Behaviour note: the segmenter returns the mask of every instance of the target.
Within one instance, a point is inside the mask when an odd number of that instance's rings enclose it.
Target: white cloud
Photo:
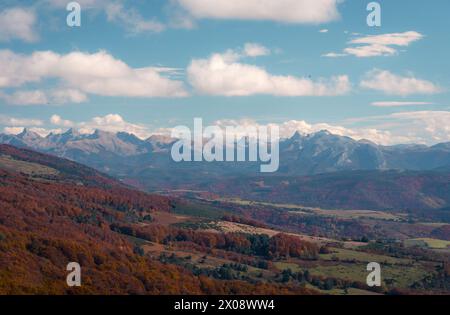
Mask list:
[[[65,55],[61,55],[50,51],[39,51],[29,55],[22,55],[6,50],[0,50],[0,87],[17,87],[30,82],[38,82],[44,79],[57,78],[61,80],[65,89],[78,90],[83,93],[107,96],[146,97],[182,97],[187,95],[182,82],[168,79],[161,74],[161,70],[150,67],[134,69],[122,61],[115,58],[103,50],[92,54],[80,52],[73,52]]]
[[[293,120],[277,123],[260,124],[251,119],[233,120],[220,120],[213,123],[221,127],[232,126],[240,126],[244,127],[249,126],[257,127],[262,125],[267,127],[278,126],[280,131],[280,138],[289,138],[296,132],[303,134],[311,134],[319,131],[326,130],[336,135],[351,137],[356,140],[368,140],[381,145],[390,145],[414,143],[432,145],[444,142],[450,142],[450,111],[415,111],[411,112],[392,113],[388,115],[349,119],[340,123],[332,124],[324,122],[320,123],[310,123],[303,120]]]
[[[23,131],[24,126],[28,129],[37,133],[43,136],[47,136],[50,132],[57,134],[68,128],[75,128],[81,133],[86,134],[90,134],[97,130],[112,132],[125,132],[133,134],[142,139],[148,138],[152,133],[147,126],[128,122],[123,119],[124,118],[117,114],[110,114],[103,116],[94,117],[88,121],[76,122],[62,118],[61,116],[55,114],[50,117],[49,122],[54,128],[44,128],[44,121],[33,119],[18,119],[0,115],[0,124],[6,126],[3,132],[10,134],[17,134]]]
[[[379,56],[389,56],[397,54],[397,50],[391,47],[382,45],[369,45],[365,46],[351,47],[344,49],[345,54],[349,55],[353,55],[360,58],[363,58]]]
[[[330,79],[320,79],[315,82],[310,79],[291,76],[273,75],[269,73],[263,68],[239,62],[242,57],[239,53],[230,50],[222,54],[214,54],[208,59],[197,59],[193,60],[187,70],[189,82],[195,89],[198,93],[210,95],[237,96],[245,96],[263,94],[281,96],[319,96],[342,95],[348,93],[351,88],[348,76],[344,75],[333,77]]]
[[[319,33],[327,33],[330,31],[327,29],[323,29],[319,30]]]
[[[450,111],[418,111],[414,112],[393,113],[391,116],[403,130],[408,132],[410,137],[414,139],[413,142],[431,143],[446,142],[450,141]]]
[[[421,39],[425,36],[417,32],[413,31],[408,32],[400,33],[393,33],[367,36],[354,39],[349,42],[352,44],[361,44],[378,45],[391,46],[389,45],[400,46],[408,46],[412,43]]]
[[[43,91],[37,90],[31,91],[19,91],[14,93],[10,95],[0,93],[0,99],[3,99],[7,103],[11,105],[36,105],[47,104],[48,100],[46,95]]]
[[[404,47],[408,46],[412,43],[422,39],[425,36],[420,33],[412,31],[401,33],[393,33],[367,36],[363,36],[353,39],[348,43],[353,46],[345,48],[343,54],[331,53],[322,55],[326,57],[341,57],[351,55],[361,58],[375,57],[380,56],[392,56],[398,54],[396,46],[400,47]],[[355,34],[355,36],[359,36],[359,34]]]
[[[371,128],[378,130],[385,130],[389,132],[390,136],[382,144],[420,143],[426,144],[430,145],[443,142],[450,142],[450,111],[413,111],[396,113],[387,115],[354,119],[348,121],[351,123],[363,124]]]
[[[369,140],[376,143],[383,144],[390,144],[394,142],[403,140],[403,139],[394,137],[389,130],[385,130],[366,127],[349,128],[344,126],[326,123],[322,123],[310,124],[304,121],[291,120],[280,125],[281,130],[285,130],[284,134],[292,134],[297,131],[303,134],[311,134],[322,130],[326,130],[336,135],[350,137],[356,140]]]
[[[323,53],[322,57],[335,58],[337,58],[347,56],[347,54],[339,53],[332,52],[324,54]]]
[[[267,48],[257,43],[246,43],[244,47],[244,52],[246,56],[251,57],[266,56],[271,54],[270,49]]]
[[[432,105],[433,103],[428,102],[424,102],[398,101],[387,101],[385,102],[375,102],[371,103],[372,106],[379,107],[396,107],[411,106],[428,105]]]
[[[115,23],[123,27],[131,34],[137,34],[146,32],[157,33],[164,31],[166,29],[166,25],[160,22],[155,18],[151,18],[147,19],[143,17],[139,11],[135,8],[123,5],[125,1],[118,0],[114,1],[108,0],[77,0],[83,10],[104,11],[109,22]],[[60,9],[66,7],[68,2],[67,0],[47,0],[50,6]]]
[[[17,118],[4,115],[0,114],[0,123],[1,125],[5,125],[13,127],[26,126],[41,126],[45,123],[41,120],[37,119]]]
[[[390,95],[396,95],[405,96],[417,94],[435,94],[440,92],[440,88],[431,82],[424,80],[418,79],[411,75],[406,77],[397,75],[385,70],[374,69],[366,74],[365,79],[359,85],[364,88],[380,91]]]
[[[185,10],[195,18],[226,19],[251,20],[265,20],[289,23],[317,24],[330,22],[339,19],[340,16],[337,7],[340,1],[336,0],[240,0],[176,0]]]
[[[50,92],[50,103],[56,104],[57,105],[69,103],[82,103],[87,101],[88,100],[87,95],[75,89],[61,89],[59,90],[55,90]]]
[[[37,90],[25,90],[17,91],[11,94],[5,94],[0,92],[0,99],[3,99],[7,104],[12,105],[20,105],[24,106],[37,105],[60,105],[68,103],[81,103],[87,101],[87,96],[83,93],[77,90],[69,89],[63,89],[59,90],[53,90],[49,91]]]
[[[376,143],[386,144],[390,144],[396,141],[403,140],[402,138],[393,137],[389,131],[370,128],[348,128],[338,125],[326,123],[318,123],[312,124],[302,120],[293,120],[277,123],[260,124],[250,119],[243,119],[241,120],[221,120],[214,122],[214,124],[224,128],[227,126],[246,127],[255,127],[262,126],[270,128],[276,126],[279,128],[280,134],[280,138],[284,139],[292,137],[297,132],[298,132],[304,135],[315,133],[324,130],[326,130],[335,135],[351,137],[356,140],[363,140],[363,139],[372,141]],[[237,136],[246,136],[243,134],[237,134]]]
[[[330,124],[325,122],[319,123],[309,123],[303,120],[292,120],[279,123],[260,124],[251,119],[233,120],[219,120],[212,124],[220,126],[239,126],[243,127],[250,126],[256,127],[261,125],[267,127],[276,126],[280,128],[280,138],[289,138],[297,131],[303,134],[309,134],[325,130],[337,135],[350,137],[357,140],[366,139],[382,145],[391,145],[409,143],[421,143],[431,145],[438,143],[450,141],[450,111],[414,111],[395,113],[387,115],[348,119],[339,123]],[[62,129],[73,128],[77,129],[82,133],[91,133],[97,129],[112,132],[127,132],[144,139],[154,134],[163,135],[170,135],[171,128],[164,128],[152,130],[146,125],[128,122],[118,114],[108,114],[110,115],[95,117],[85,122],[76,122],[64,119],[58,115],[54,115],[49,119],[54,129],[44,128],[42,121],[34,119],[20,119],[0,115],[0,125],[6,126],[5,132],[16,134],[23,130],[23,126],[44,136],[51,132],[60,133]]]
[[[56,134],[60,134],[64,131],[61,129],[50,129],[34,127],[28,128],[30,127],[6,127],[2,129],[5,134],[17,135],[23,132],[25,128],[30,131],[36,133],[42,137],[44,137],[51,133]]]
[[[3,128],[3,133],[10,135],[16,135],[21,133],[24,129],[24,127],[7,127]]]
[[[113,21],[125,26],[126,29],[133,34],[136,34],[144,32],[153,32],[157,33],[161,32],[165,29],[165,25],[159,22],[155,19],[147,20],[143,18],[139,12],[135,9],[131,8],[127,9],[120,3],[111,3],[106,6],[106,11],[107,17],[109,21]]]
[[[0,41],[8,41],[14,39],[18,39],[22,40],[26,42],[34,42],[38,39],[38,35],[36,34],[35,29],[36,17],[33,11],[27,9],[16,7],[18,8],[10,8],[0,11]]]
[[[51,124],[58,127],[73,128],[77,129],[82,133],[93,133],[96,129],[111,132],[125,132],[133,134],[143,139],[148,138],[151,134],[151,133],[148,127],[144,125],[132,123],[125,121],[123,117],[117,114],[107,114],[109,115],[95,117],[88,121],[82,122],[75,122],[68,120],[63,119],[60,115],[53,115],[50,119]]]
[[[50,119],[51,124],[58,126],[65,127],[69,127],[69,128],[74,126],[75,125],[72,121],[68,120],[66,120],[62,119],[59,115],[52,115]]]

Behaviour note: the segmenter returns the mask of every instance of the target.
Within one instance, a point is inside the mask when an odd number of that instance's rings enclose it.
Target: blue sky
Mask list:
[[[142,137],[182,124],[191,125],[194,117],[202,117],[206,123],[237,124],[279,124],[286,136],[296,130],[307,133],[323,129],[360,139],[365,138],[384,144],[415,142],[431,144],[450,141],[450,58],[449,21],[450,3],[446,0],[420,1],[395,0],[381,1],[382,27],[369,27],[366,21],[368,0],[250,0],[246,2],[231,0],[176,0],[128,1],[81,0],[82,27],[69,28],[66,23],[68,0],[19,1],[5,0],[0,5],[0,131],[17,133],[26,126],[44,135],[50,131],[61,132],[71,127],[88,132],[96,128],[114,131],[124,130]]]

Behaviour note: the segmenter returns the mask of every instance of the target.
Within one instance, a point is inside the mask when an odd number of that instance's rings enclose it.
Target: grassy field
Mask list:
[[[331,210],[315,209],[311,211],[315,214],[323,216],[342,218],[355,219],[361,219],[363,218],[381,220],[402,221],[402,217],[398,215],[395,215],[391,213],[379,211],[363,210]]]
[[[195,229],[202,229],[211,232],[235,233],[254,234],[262,234],[267,235],[271,237],[283,232],[280,230],[256,227],[244,224],[237,223],[226,221],[210,221],[205,227],[196,223],[187,223],[182,225],[178,224],[177,226],[191,227],[195,227]],[[319,245],[324,245],[328,243],[339,243],[346,248],[357,248],[366,245],[366,243],[357,242],[351,241],[341,241],[328,238],[311,236],[303,234],[295,233],[285,233],[299,238],[302,240],[318,244]]]
[[[281,209],[285,209],[292,213],[303,214],[314,214],[322,216],[342,218],[343,219],[359,219],[363,218],[380,220],[401,221],[405,219],[400,215],[382,211],[364,210],[335,210],[318,208],[292,204],[286,204],[262,202],[250,201],[237,198],[219,198],[218,201],[231,203],[239,205],[249,206],[253,205],[271,207]]]
[[[337,248],[331,248],[336,253],[328,254],[321,254],[319,260],[305,263],[290,261],[283,261],[275,262],[274,266],[281,271],[288,269],[294,272],[309,270],[310,274],[315,276],[330,277],[365,283],[368,274],[366,267],[369,262],[376,262],[380,263],[382,270],[382,283],[388,287],[393,286],[406,288],[416,282],[421,280],[432,272],[432,267],[426,264],[418,263],[408,259],[402,259],[389,256],[373,254],[359,251]],[[327,294],[366,294],[363,292],[345,292],[342,290],[337,290],[340,292],[331,292],[327,291]]]
[[[413,239],[405,240],[404,242],[405,246],[409,247],[414,246],[424,247],[432,249],[446,249],[450,247],[450,241],[436,239],[428,238],[416,238],[418,239]]]
[[[294,272],[297,272],[303,269],[301,267],[299,264],[286,262],[275,262],[274,265],[276,268],[280,270],[280,271],[289,269]]]
[[[52,175],[54,176],[60,173],[55,169],[38,164],[22,161],[16,160],[10,157],[11,156],[1,155],[0,158],[0,168],[13,171],[22,173],[28,175],[34,175],[39,176],[48,175]]]
[[[404,288],[408,287],[417,281],[419,281],[429,274],[429,271],[421,265],[416,265],[405,268],[397,266],[385,266],[381,265],[382,284],[387,285],[392,285]],[[340,263],[335,265],[319,265],[313,268],[309,268],[310,273],[317,276],[332,277],[365,283],[368,273],[366,269],[367,265],[358,263],[354,264],[344,263]]]
[[[174,210],[173,208],[174,213],[181,215],[185,215],[193,217],[198,217],[210,219],[219,219],[228,213],[220,208],[209,205],[204,204],[199,202],[184,201],[182,202],[178,202],[174,204]]]
[[[380,255],[353,250],[343,249],[339,248],[335,249],[333,248],[334,253],[328,254],[324,254],[320,255],[321,259],[330,261],[336,258],[342,261],[349,261],[353,260],[357,262],[367,263],[372,262],[377,262],[381,263],[390,264],[405,265],[413,263],[413,261],[406,259],[397,258],[389,256],[384,255]]]

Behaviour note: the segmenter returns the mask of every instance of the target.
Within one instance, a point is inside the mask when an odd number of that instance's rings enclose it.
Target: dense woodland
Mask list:
[[[355,289],[373,293],[412,294],[420,292],[448,292],[450,280],[448,259],[441,254],[418,248],[405,248],[394,242],[368,242],[375,234],[369,234],[375,230],[366,225],[342,222],[332,218],[296,217],[283,210],[273,210],[258,206],[235,206],[225,203],[209,207],[204,204],[168,197],[153,195],[137,191],[95,171],[72,162],[7,146],[0,146],[0,157],[7,158],[5,164],[0,164],[0,294],[315,294],[332,292],[337,289],[345,293]],[[335,257],[342,245],[336,241],[326,245],[304,240],[289,232],[304,230],[311,235],[320,235],[327,231],[332,235],[367,235],[360,241],[368,243],[363,252],[351,252],[358,255],[372,254],[395,259],[396,263],[388,263],[393,268],[417,268],[417,261],[424,260],[425,273],[410,285],[397,287],[393,278],[391,285],[368,289],[363,277],[352,280],[330,274],[314,274],[308,270],[312,266],[330,267],[339,265],[362,268],[359,260]],[[217,221],[257,228],[268,229],[276,225],[285,227],[285,232],[270,235],[238,231],[225,232],[211,228],[209,222],[204,223],[201,218],[212,214]],[[70,289],[66,284],[66,265],[74,260],[82,266],[82,287]],[[443,225],[432,230],[438,235],[448,235],[448,226]],[[180,220],[180,212],[184,221],[188,212],[192,216],[187,223],[173,224],[170,220]]]
[[[138,224],[151,220],[151,213],[155,211],[170,211],[171,199],[138,192],[127,188],[111,180],[107,180],[93,172],[85,179],[83,169],[72,169],[76,164],[69,164],[69,173],[77,174],[77,178],[62,175],[58,178],[33,177],[0,169],[0,294],[84,294],[88,293],[107,294],[311,294],[312,290],[288,285],[219,280],[202,275],[197,275],[185,268],[145,257],[135,249],[135,245],[123,234],[137,234],[155,242],[191,242],[208,248],[215,247],[238,252],[246,251],[250,240],[242,235],[216,235],[212,233],[199,233],[155,225],[151,225],[141,230]],[[315,250],[306,244],[284,244],[280,238],[259,246],[268,246],[264,251],[255,244],[255,250],[261,250],[260,255],[313,255]],[[66,284],[66,265],[72,261],[78,261],[83,267],[83,284],[81,288],[69,289]],[[59,167],[60,160],[48,157],[46,163],[60,170],[67,170],[67,166]],[[42,162],[42,154],[34,157],[18,155],[17,158],[35,162]],[[19,152],[9,147],[2,147],[3,154]],[[129,231],[124,227],[118,232],[119,226],[129,226]]]

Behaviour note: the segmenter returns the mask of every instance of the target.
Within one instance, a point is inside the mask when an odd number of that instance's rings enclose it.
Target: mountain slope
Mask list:
[[[406,212],[410,211],[416,214],[425,215],[450,222],[450,213],[446,210],[450,205],[450,172],[442,173],[438,172],[388,171],[353,171],[300,177],[284,176],[270,176],[238,177],[209,184],[208,186],[199,186],[198,189],[204,189],[220,195],[237,196],[246,199],[291,204],[298,204],[306,206],[337,209],[372,210],[391,210],[399,212]]]
[[[76,183],[81,183],[87,185],[91,185],[103,187],[122,185],[114,179],[95,170],[75,162],[58,158],[53,156],[40,153],[26,149],[19,149],[13,146],[7,145],[0,145],[0,155],[2,158],[2,162],[0,162],[0,167],[5,168],[5,161],[9,160],[10,168],[8,169],[13,169],[17,168],[20,161],[23,165],[27,163],[47,168],[54,171],[47,174],[46,178],[49,179],[69,181]],[[19,171],[24,170],[19,168]]]
[[[170,213],[174,206],[173,200],[132,190],[98,172],[70,161],[8,146],[1,145],[0,153],[0,294],[206,294],[298,294],[315,293],[311,290],[287,285],[257,283],[233,280],[218,280],[201,275],[195,275],[189,270],[173,263],[163,262],[145,253],[141,244],[152,245],[148,240],[137,238],[134,230],[142,231],[142,237],[155,237],[151,241],[162,247],[159,242],[164,240],[170,245],[170,240],[175,238],[171,233],[187,234],[192,232],[168,227],[152,217]],[[78,262],[82,267],[82,287],[70,289],[66,284],[66,267],[69,262]],[[202,238],[210,235],[203,233]]]
[[[382,169],[386,168],[386,162],[382,153],[378,146],[373,143],[366,141],[356,141],[350,138],[346,137],[337,136],[325,131],[322,131],[311,135],[303,136],[297,133],[291,138],[280,143],[280,157],[282,168],[281,172],[291,174],[299,175],[316,174],[348,170],[367,170]]]

